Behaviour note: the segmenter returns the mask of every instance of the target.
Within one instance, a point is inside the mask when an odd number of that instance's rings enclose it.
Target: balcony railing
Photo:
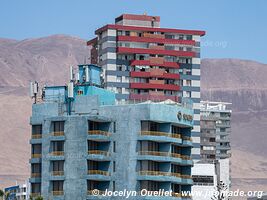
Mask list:
[[[192,138],[187,136],[182,136],[182,139],[185,140],[192,142]]]
[[[41,154],[38,154],[34,153],[34,155],[33,153],[31,157],[34,158],[41,158]]]
[[[174,172],[170,172],[154,171],[139,171],[139,175],[144,176],[171,176],[184,179],[192,179],[192,176],[190,175],[183,175],[180,173]]]
[[[164,58],[162,57],[150,57],[149,60],[151,63],[159,64],[163,64],[164,62]]]
[[[52,171],[51,175],[52,173],[52,176],[64,176],[64,171]]]
[[[100,195],[104,195],[105,193],[105,191],[101,191],[101,190],[94,189],[94,190],[88,190],[87,194],[90,195],[94,195],[95,197],[96,192],[94,191],[97,190],[97,194]]]
[[[166,48],[163,46],[156,45],[152,45],[148,47],[151,49],[155,49],[164,50]]]
[[[141,135],[154,136],[162,136],[174,138],[181,138],[181,135],[176,133],[158,132],[160,131],[141,131]]]
[[[64,151],[54,151],[50,153],[52,154],[50,155],[57,156],[64,156]]]
[[[172,192],[171,196],[172,194],[172,197],[177,197],[181,198],[182,197],[181,193]]]
[[[32,137],[30,138],[35,139],[41,139],[42,137],[42,135],[40,134],[32,134]]]
[[[34,192],[35,193],[31,193],[30,196],[34,198],[41,196],[41,193],[39,191],[38,193]]]
[[[157,151],[140,151],[139,150],[138,155],[143,155],[156,156],[171,157],[176,158],[180,158],[184,160],[191,160],[191,157],[186,155],[182,155],[178,153],[163,152]]]
[[[144,32],[143,37],[155,38],[159,38],[164,39],[165,37],[165,35],[161,34],[153,34],[149,33],[145,33]]]
[[[64,195],[64,191],[52,191],[53,196],[60,196]]]
[[[108,151],[94,150],[90,150],[89,149],[88,154],[93,154],[100,155],[109,156],[109,152]]]
[[[97,135],[110,136],[111,134],[109,132],[100,130],[89,130],[88,133],[90,135]]]
[[[141,155],[157,156],[161,156],[168,157],[169,155],[169,153],[167,152],[151,151],[139,151],[138,154]]]
[[[91,175],[99,175],[110,176],[110,173],[108,171],[98,170],[88,170],[88,174]]]
[[[64,131],[60,131],[56,132],[52,132],[52,135],[55,136],[64,136]]]
[[[184,160],[191,160],[191,157],[187,155],[181,155],[181,158]]]
[[[40,178],[41,177],[41,173],[31,173],[31,178]]]

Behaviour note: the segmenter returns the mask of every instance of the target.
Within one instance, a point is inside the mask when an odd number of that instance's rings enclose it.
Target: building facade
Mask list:
[[[195,200],[209,200],[214,198],[216,190],[218,178],[215,166],[213,163],[195,163],[193,168],[192,169],[192,176],[194,183],[192,187],[192,199]]]
[[[194,125],[192,133],[194,146],[192,150],[194,159],[200,159],[200,63],[200,39],[205,33],[204,31],[190,30],[185,30],[166,28],[160,28],[160,17],[156,16],[139,15],[123,14],[115,19],[115,24],[108,24],[96,30],[95,33],[98,36],[87,43],[91,47],[90,56],[91,63],[97,64],[102,67],[103,71],[105,86],[107,89],[115,92],[117,101],[132,101],[137,102],[149,100],[156,101],[160,101],[168,99],[178,102],[184,97],[191,98],[194,102]]]
[[[192,144],[191,131],[193,124],[193,108],[188,102],[184,105],[171,102],[163,102],[155,103],[151,102],[135,103],[120,105],[116,103],[114,93],[99,87],[99,79],[91,80],[89,74],[98,73],[98,67],[89,65],[79,66],[78,79],[72,80],[68,86],[44,87],[43,100],[32,105],[32,116],[30,121],[32,128],[32,136],[31,142],[32,155],[30,160],[31,168],[31,176],[30,180],[32,196],[42,196],[46,199],[82,200],[87,199],[125,199],[121,197],[103,197],[106,191],[137,191],[136,196],[131,197],[128,199],[149,199],[140,191],[158,191],[163,190],[172,192],[171,197],[181,198],[182,191],[190,191],[193,183],[191,175],[191,168],[193,164],[191,153]],[[183,199],[188,199],[185,195]],[[168,199],[167,195],[164,199]]]
[[[16,185],[5,188],[4,191],[9,193],[9,195],[7,199],[5,200],[29,200],[30,198],[30,183],[28,181],[24,181],[26,182],[22,184],[16,184]]]
[[[231,110],[226,107],[230,105],[230,103],[220,102],[211,102],[207,101],[205,102],[201,102],[201,141],[200,146],[201,144],[201,159],[208,162],[232,157],[231,156],[230,138],[231,128]]]

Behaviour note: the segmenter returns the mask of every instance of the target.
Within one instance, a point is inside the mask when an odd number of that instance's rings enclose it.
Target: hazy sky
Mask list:
[[[149,15],[157,15],[161,17],[161,27],[168,27],[182,29],[188,29],[205,30],[207,35],[202,38],[202,58],[235,58],[255,60],[260,62],[267,63],[267,0],[220,0],[222,1],[210,0],[193,1],[185,0],[100,0],[96,1],[90,0],[1,0],[0,5],[0,37],[5,38],[22,39],[47,36],[54,34],[67,34],[77,36],[86,39],[90,39],[94,34],[94,30],[108,23],[114,23],[114,18],[123,13],[142,14],[145,12]]]

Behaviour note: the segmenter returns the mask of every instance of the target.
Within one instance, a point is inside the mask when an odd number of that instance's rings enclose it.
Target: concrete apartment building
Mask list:
[[[190,98],[194,101],[194,126],[192,132],[192,137],[194,145],[192,152],[193,159],[197,160],[200,159],[200,38],[205,35],[205,31],[189,30],[185,30],[160,27],[160,17],[156,16],[124,14],[115,19],[115,24],[108,24],[96,30],[95,33],[97,37],[89,41],[87,45],[91,47],[90,56],[91,63],[99,65],[103,70],[105,88],[116,93],[116,101],[120,102],[129,101],[140,102],[148,100],[159,101],[170,99],[176,102],[181,102],[183,97]]]
[[[226,191],[230,191],[229,190],[231,186],[230,169],[230,163],[231,149],[230,144],[231,122],[231,110],[227,107],[231,103],[219,102],[215,102],[203,101],[200,108],[201,120],[200,124],[201,130],[200,140],[201,152],[201,159],[197,164],[196,162],[192,170],[192,174],[194,182],[194,186],[192,188],[193,191],[211,191],[211,187],[215,187],[217,183],[223,182],[226,186]],[[206,197],[193,196],[193,199],[200,200]],[[216,182],[211,180],[214,180],[216,178]]]
[[[201,148],[201,159],[204,161],[211,162],[222,159],[226,158],[230,158],[231,154],[230,140],[231,126],[231,110],[226,107],[231,103],[219,102],[210,102],[201,102],[201,144],[200,142]]]
[[[150,101],[139,103],[118,104],[115,99],[115,93],[101,88],[101,82],[100,77],[101,69],[94,65],[79,65],[75,80],[71,69],[71,82],[66,86],[47,86],[43,89],[42,99],[38,98],[37,84],[32,84],[32,97],[36,99],[36,103],[32,107],[32,115],[30,121],[32,127],[31,150],[31,176],[30,180],[31,186],[31,193],[33,197],[42,195],[44,199],[64,199],[68,200],[101,199],[122,199],[118,197],[110,197],[94,196],[94,190],[98,190],[101,196],[105,190],[112,191],[138,191],[138,196],[141,190],[156,191],[162,189],[173,192],[173,197],[164,197],[164,199],[181,199],[181,191],[190,191],[193,183],[191,175],[191,168],[193,164],[191,149],[193,146],[191,132],[193,125],[193,105],[188,102],[181,104],[170,101],[166,101],[154,103]],[[138,199],[149,199],[149,197],[138,197]],[[128,199],[137,199],[135,196]],[[152,197],[157,199],[162,197]]]

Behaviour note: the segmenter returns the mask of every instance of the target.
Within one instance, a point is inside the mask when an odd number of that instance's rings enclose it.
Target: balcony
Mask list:
[[[231,124],[229,123],[218,123],[217,122],[216,127],[229,128],[231,127]]]
[[[140,180],[146,180],[163,181],[170,181],[175,183],[192,184],[193,184],[193,181],[191,176],[189,175],[184,175],[179,173],[173,172],[154,171],[139,171],[138,174],[139,177],[137,178]]]
[[[98,196],[97,194],[98,198],[100,198],[100,196],[104,195],[106,191],[102,191],[100,190],[95,189],[93,190],[89,190],[87,191],[87,195],[91,196],[95,196],[96,193],[94,192],[97,190],[98,194],[97,192]]]
[[[178,91],[180,90],[180,86],[173,84],[152,83],[130,83],[130,88],[135,89],[160,89],[174,91]]]
[[[146,72],[140,71],[134,71],[130,72],[130,76],[133,77],[148,78],[152,77],[159,78],[168,79],[172,79],[179,80],[180,76],[179,74],[171,73],[167,73],[163,70],[155,69],[151,69],[151,70]]]
[[[180,144],[182,143],[181,136],[180,134],[173,134],[165,132],[153,131],[141,131],[140,133],[139,140],[147,140],[154,141],[171,142]]]
[[[146,54],[163,55],[173,56],[190,57],[195,57],[196,53],[191,51],[185,51],[167,50],[152,49],[142,48],[137,48],[121,47],[117,47],[117,53],[121,54],[119,53],[126,54],[124,53],[131,54]]]
[[[149,48],[152,49],[164,50],[166,48],[164,46],[154,45],[150,45]]]
[[[31,138],[32,139],[41,139],[42,138],[42,134],[33,134]]]
[[[31,155],[31,158],[41,158],[43,156],[40,154],[35,153]]]
[[[106,131],[98,130],[89,130],[88,133],[90,135],[96,135],[109,136],[112,134]]]
[[[40,178],[41,177],[41,173],[31,173],[31,178]]]
[[[52,195],[55,196],[60,196],[64,195],[64,191],[52,191]]]
[[[164,58],[162,57],[150,57],[149,60],[151,63],[156,64],[163,64],[164,62]]]
[[[91,140],[102,141],[110,141],[111,133],[107,131],[97,130],[89,130],[88,133],[87,139]]]
[[[64,171],[52,171],[51,174],[53,176],[64,176]]]
[[[89,156],[90,154],[95,155],[109,156],[110,156],[110,153],[108,151],[94,150],[89,150],[88,152]]]
[[[164,61],[164,58],[158,58],[154,57],[147,60],[132,60],[130,64],[132,66],[140,65],[143,66],[159,66],[168,68],[172,68],[179,69],[179,64],[176,62],[168,62]]]
[[[52,135],[55,136],[64,136],[64,132],[63,131],[59,131],[57,132],[52,132]]]
[[[36,192],[32,193],[29,195],[34,198],[40,197],[41,195],[41,193],[39,191],[38,193]]]
[[[110,176],[110,173],[108,171],[98,170],[88,170],[88,175],[99,175],[106,176]]]
[[[111,157],[110,158],[110,153],[108,151],[96,150],[89,150],[88,153],[87,159],[101,161],[110,161]]]
[[[172,39],[162,38],[150,37],[146,37],[128,36],[118,36],[118,41],[138,42],[153,43],[173,44],[178,44],[191,45],[195,45],[196,42],[193,40],[186,40]],[[152,36],[155,36],[153,33]],[[158,36],[157,34],[156,36]]]
[[[166,82],[163,80],[156,80],[150,79],[149,82],[151,84],[163,84]]]
[[[192,138],[188,136],[182,136],[183,145],[190,146],[192,146],[193,145],[192,140]]]
[[[64,156],[64,151],[52,151],[51,154],[53,156]]]
[[[164,39],[165,37],[165,35],[163,34],[153,34],[149,33],[145,33],[144,32],[143,37],[153,38],[157,38]]]
[[[181,135],[179,134],[173,134],[165,132],[153,131],[141,131],[141,135],[156,136],[162,136],[174,138],[181,138]]]

